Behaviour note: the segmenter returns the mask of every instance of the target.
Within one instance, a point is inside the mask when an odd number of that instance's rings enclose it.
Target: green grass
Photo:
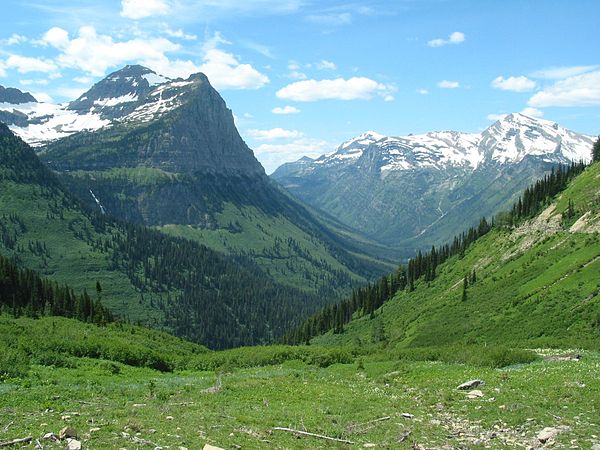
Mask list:
[[[349,285],[363,283],[365,279],[351,272],[333,256],[320,239],[307,233],[283,216],[271,216],[252,206],[238,207],[230,203],[225,203],[221,212],[215,214],[216,226],[212,228],[199,228],[188,225],[168,225],[158,228],[169,235],[195,240],[215,250],[231,254],[243,254],[249,256],[265,271],[281,283],[313,293],[317,292],[325,286],[331,286],[339,282],[339,273],[345,274],[347,285],[338,287],[339,293],[346,293]]]
[[[179,348],[179,340],[133,327],[100,328],[57,318],[15,320],[0,315],[0,342],[25,353],[29,341],[36,347],[45,327],[58,320],[54,339],[113,337],[116,341],[127,338],[131,347],[149,345],[161,358],[180,352],[180,365],[172,373],[124,364],[109,353],[105,359],[66,355],[59,365],[50,360],[32,360],[24,373],[0,383],[0,441],[30,435],[35,439],[68,425],[77,430],[85,448],[202,447],[206,442],[225,448],[361,448],[370,442],[380,448],[443,448],[509,448],[530,445],[539,431],[548,426],[566,426],[570,428],[557,437],[557,448],[572,445],[587,448],[600,441],[596,434],[600,406],[599,353],[585,350],[581,361],[548,361],[529,352],[500,351],[505,357],[493,357],[497,350],[482,347],[404,351],[357,356],[349,349],[320,349],[316,347],[279,347],[247,348],[214,353],[188,343]],[[311,437],[298,437],[272,427],[288,427],[352,441],[355,444],[342,444]],[[455,387],[473,378],[483,379],[482,398],[470,399]],[[310,360],[306,355],[325,355],[326,350],[348,358],[328,361]],[[488,361],[501,360],[520,364],[498,370]],[[216,363],[199,369],[184,368],[200,361]],[[64,443],[43,442],[44,448],[64,448]],[[16,341],[12,338],[15,327],[21,327]]]

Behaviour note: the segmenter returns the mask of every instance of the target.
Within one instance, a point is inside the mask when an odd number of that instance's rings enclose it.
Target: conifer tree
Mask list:
[[[600,161],[600,135],[594,144],[592,150],[592,162],[596,162]]]

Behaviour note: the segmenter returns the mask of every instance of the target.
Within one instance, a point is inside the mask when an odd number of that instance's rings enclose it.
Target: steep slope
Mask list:
[[[109,215],[129,222],[156,227],[167,233],[191,239],[228,253],[250,257],[280,282],[307,292],[336,297],[350,286],[386,270],[389,265],[364,256],[359,248],[327,228],[297,201],[284,192],[266,176],[262,167],[236,130],[231,111],[203,74],[195,74],[186,79],[170,80],[140,66],[127,66],[97,83],[77,100],[60,107],[60,113],[43,124],[45,130],[31,123],[26,127],[12,126],[15,132],[36,144],[40,157],[58,174],[67,188],[89,206]],[[77,117],[69,127],[51,128],[57,117]],[[73,133],[66,132],[78,126],[79,130]]]
[[[413,288],[401,290],[371,316],[357,314],[342,333],[325,335],[315,340],[321,343],[389,342],[389,348],[422,347],[461,344],[494,344],[534,348],[553,346],[599,348],[600,342],[600,165],[596,163],[589,167],[535,217],[512,226],[497,226],[466,249],[464,253],[451,258],[439,268],[433,280],[421,279]]]
[[[406,248],[408,256],[416,249],[445,242],[467,225],[476,223],[482,215],[488,216],[509,205],[523,188],[557,164],[589,159],[592,138],[569,131],[549,121],[534,118],[521,114],[511,114],[498,121],[480,134],[472,134],[453,132],[438,132],[402,137],[387,137],[371,131],[341,145],[336,151],[312,161],[306,159],[282,166],[271,176],[302,200],[333,215],[341,221],[386,244]]]
[[[246,257],[228,257],[190,241],[171,237],[142,227],[118,222],[88,208],[63,188],[56,176],[41,163],[31,148],[0,124],[0,254],[13,259],[22,267],[36,270],[42,275],[62,284],[67,283],[79,294],[85,289],[91,294],[96,292],[96,282],[101,284],[103,303],[122,318],[159,328],[215,348],[267,342],[280,335],[299,318],[309,314],[329,299],[328,295],[312,295],[277,283]]]

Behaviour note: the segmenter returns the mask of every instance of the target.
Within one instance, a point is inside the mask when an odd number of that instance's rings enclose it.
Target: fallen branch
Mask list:
[[[273,427],[273,430],[285,431],[297,434],[309,436],[323,439],[333,441],[350,444],[354,444],[354,442],[352,441],[336,438],[331,437],[323,435],[307,432],[293,429],[284,427]]]
[[[29,436],[24,438],[20,438],[9,441],[0,442],[0,447],[6,447],[22,443],[28,443],[32,441],[32,438],[33,437]]]
[[[354,424],[347,427],[347,431],[351,432],[358,428],[360,430],[359,432],[363,433],[368,430],[374,428],[376,425],[369,427],[367,426],[372,424],[376,424],[379,422],[386,421],[391,419],[391,416],[386,416],[384,417],[383,417],[359,424]]]

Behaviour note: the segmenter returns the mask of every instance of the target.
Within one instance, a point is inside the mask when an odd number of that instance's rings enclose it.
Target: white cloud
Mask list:
[[[316,65],[317,69],[322,70],[336,70],[337,67],[336,64],[330,61],[326,60],[321,60],[320,62],[316,63]]]
[[[281,128],[274,128],[269,130],[251,129],[247,130],[248,135],[254,139],[263,141],[267,140],[290,139],[296,139],[302,137],[302,133],[296,130],[288,130]]]
[[[5,45],[9,46],[16,45],[27,42],[28,38],[22,35],[21,35],[14,33],[8,38],[3,40],[0,40],[0,45]]]
[[[600,105],[600,71],[599,71],[569,77],[563,80],[556,81],[554,84],[534,94],[528,101],[528,105],[532,107],[565,107],[588,106],[596,106]]]
[[[582,74],[597,69],[599,65],[589,65],[585,66],[571,66],[551,67],[536,71],[530,75],[535,78],[550,79],[562,79]]]
[[[203,64],[200,65],[199,70],[207,75],[212,85],[218,89],[257,89],[262,87],[270,81],[268,77],[257,70],[249,64],[244,64],[240,63],[237,57],[217,47],[221,44],[231,44],[218,33],[214,33],[216,34],[204,44]]]
[[[321,14],[311,15],[307,16],[307,20],[318,25],[327,26],[334,26],[347,25],[352,23],[352,15],[347,12],[337,13]]]
[[[30,92],[33,96],[38,102],[49,103],[54,103],[54,99],[48,94],[44,92]]]
[[[170,37],[186,40],[190,41],[198,39],[197,38],[197,36],[193,34],[189,34],[185,33],[182,29],[173,30],[171,29],[167,26],[165,26],[164,31],[164,33]]]
[[[122,0],[121,3],[122,8],[120,14],[124,17],[130,18],[135,20],[158,15],[166,15],[169,11],[169,6],[166,1],[162,0]]]
[[[536,108],[530,107],[525,107],[521,112],[522,114],[527,115],[531,117],[542,118],[543,116],[543,111],[540,110]]]
[[[430,93],[429,92],[427,89],[421,88],[422,89],[418,89],[417,92],[418,93],[422,95],[426,95]]]
[[[505,79],[503,76],[499,76],[491,82],[492,87],[503,90],[518,92],[524,92],[533,90],[537,84],[535,81],[531,80],[524,76],[519,76],[517,77],[511,76]]]
[[[431,47],[437,47],[449,44],[457,44],[461,43],[465,41],[465,34],[461,32],[456,31],[449,35],[448,39],[444,39],[438,38],[428,41],[428,45]]]
[[[296,107],[288,105],[287,105],[283,107],[276,107],[272,109],[272,113],[275,114],[282,115],[295,114],[300,112],[300,109],[296,108]]]
[[[80,69],[93,76],[103,76],[109,68],[115,67],[128,62],[137,62],[156,70],[166,76],[186,76],[198,70],[191,61],[169,60],[165,53],[179,50],[180,46],[164,38],[155,38],[147,39],[135,38],[127,41],[115,42],[111,36],[97,34],[95,27],[85,26],[79,29],[77,37],[71,39],[66,31],[56,27],[48,31],[44,36],[44,41],[62,51],[57,58],[58,64],[65,67]]]
[[[44,34],[42,38],[42,42],[47,45],[50,45],[56,48],[61,49],[66,47],[69,43],[69,35],[67,31],[61,28],[57,27],[53,27]]]
[[[445,89],[455,89],[460,87],[460,82],[456,81],[443,80],[437,83],[438,87]]]
[[[304,156],[315,158],[333,149],[335,145],[322,140],[307,138],[301,138],[290,143],[280,144],[262,144],[254,149],[257,158],[265,168],[266,172],[270,174],[283,163],[295,161]]]
[[[289,73],[288,76],[290,79],[299,80],[305,80],[308,78],[306,74],[302,72],[298,71],[293,71]]]
[[[51,60],[15,55],[10,55],[6,60],[4,64],[6,68],[15,68],[19,73],[23,74],[33,72],[40,72],[47,73],[56,72],[58,69],[55,63]]]
[[[63,87],[56,88],[56,93],[60,96],[69,100],[73,100],[78,98],[84,93],[88,90],[88,87]]]
[[[19,81],[20,84],[25,86],[34,85],[46,85],[50,82],[49,81],[45,79],[39,79],[35,80],[31,79],[24,79]]]
[[[333,99],[338,100],[342,100],[371,99],[374,95],[378,95],[388,100],[393,100],[392,94],[396,89],[392,86],[383,84],[365,77],[353,77],[349,79],[338,78],[336,79],[314,80],[314,79],[296,82],[288,85],[279,90],[276,94],[278,98],[296,101],[312,101]]]
[[[486,116],[488,120],[495,121],[502,120],[508,114],[489,114]]]
[[[72,80],[78,83],[89,85],[93,82],[93,78],[91,77],[81,76],[83,77],[76,77]]]

